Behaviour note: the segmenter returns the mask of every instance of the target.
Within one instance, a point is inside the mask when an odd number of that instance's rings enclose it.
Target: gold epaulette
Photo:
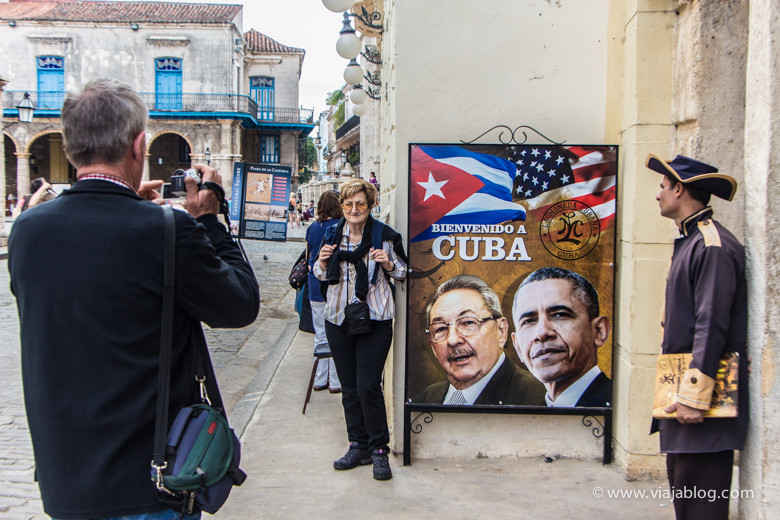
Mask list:
[[[704,239],[705,247],[715,246],[716,247],[721,247],[721,240],[717,228],[712,220],[706,220],[698,222],[698,229],[701,233]]]

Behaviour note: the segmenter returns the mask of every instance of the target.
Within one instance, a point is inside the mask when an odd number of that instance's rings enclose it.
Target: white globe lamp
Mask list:
[[[343,12],[349,10],[352,6],[356,0],[321,0],[326,9],[336,13]]]
[[[345,70],[343,74],[344,79],[347,84],[352,85],[360,84],[363,79],[363,73],[362,69],[355,59],[353,58],[349,63]]]
[[[368,97],[366,93],[363,89],[361,85],[355,85],[350,95],[350,100],[356,105],[360,105],[366,102]]]

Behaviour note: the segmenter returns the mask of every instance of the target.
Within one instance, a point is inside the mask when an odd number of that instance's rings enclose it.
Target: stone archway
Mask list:
[[[192,147],[188,140],[180,134],[176,132],[163,132],[154,136],[148,144],[147,153],[149,169],[149,179],[154,180],[162,180],[165,182],[170,182],[170,177],[173,172],[178,169],[186,169],[190,167],[191,163],[191,154]]]
[[[64,152],[63,137],[60,131],[50,131],[35,135],[27,146],[25,153],[29,155],[29,180],[42,177],[54,185],[67,185],[76,182],[76,170],[67,159]]]

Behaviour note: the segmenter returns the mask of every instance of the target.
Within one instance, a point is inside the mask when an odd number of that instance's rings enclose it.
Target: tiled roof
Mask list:
[[[244,37],[246,44],[246,50],[249,52],[267,52],[293,54],[301,53],[305,53],[305,49],[291,47],[284,45],[261,33],[254,29],[252,29],[245,33]]]
[[[43,1],[11,0],[7,3],[0,3],[0,20],[31,21],[109,22],[170,23],[229,23],[241,12],[243,5],[161,2],[77,1]]]

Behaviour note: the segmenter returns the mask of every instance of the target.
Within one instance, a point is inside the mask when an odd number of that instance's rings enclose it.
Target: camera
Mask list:
[[[191,168],[186,170],[179,169],[175,170],[171,177],[170,190],[171,194],[177,197],[182,197],[186,196],[185,178],[189,177],[197,181],[198,189],[202,189],[201,177],[197,170]]]

